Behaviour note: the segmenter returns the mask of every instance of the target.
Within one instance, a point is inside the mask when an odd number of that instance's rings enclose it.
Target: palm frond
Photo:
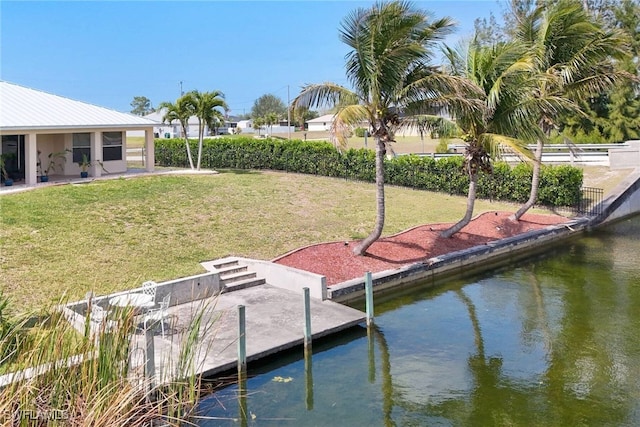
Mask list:
[[[359,99],[357,94],[343,86],[329,82],[320,84],[309,84],[303,87],[300,93],[292,102],[293,108],[310,108],[327,107],[332,108],[341,105],[348,105],[357,103]]]
[[[336,114],[331,129],[331,134],[341,148],[345,149],[347,145],[347,137],[352,131],[356,127],[365,122],[371,122],[372,118],[369,111],[365,106],[357,104],[341,107]]]

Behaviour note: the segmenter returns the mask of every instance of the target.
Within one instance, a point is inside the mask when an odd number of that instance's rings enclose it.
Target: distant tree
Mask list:
[[[131,113],[136,115],[143,116],[150,113],[155,111],[151,104],[151,101],[147,97],[143,96],[135,96],[133,100],[130,104],[132,108]]]
[[[624,0],[611,6],[611,13],[602,13],[605,18],[605,24],[610,28],[617,29],[625,33],[630,46],[630,56],[617,62],[618,67],[635,77],[634,82],[624,81],[617,84],[613,90],[599,94],[589,99],[584,109],[589,118],[570,117],[567,121],[564,133],[570,136],[583,136],[587,139],[597,138],[601,141],[616,142],[640,138],[640,73],[639,69],[640,61],[640,22],[638,18],[640,14],[640,3],[636,0]]]
[[[315,118],[320,117],[318,112],[305,107],[299,107],[294,109],[292,105],[291,110],[291,116],[293,119],[293,123],[301,129],[303,130],[306,122]]]
[[[259,117],[265,118],[268,114],[272,113],[276,115],[278,119],[285,116],[287,112],[287,108],[285,104],[281,99],[276,96],[272,94],[265,94],[259,98],[255,101],[251,111],[251,117],[255,119]]]
[[[489,19],[483,18],[476,18],[474,22],[475,36],[476,42],[481,45],[491,45],[505,41],[505,36],[502,28],[497,21],[496,18],[492,12],[490,12]]]

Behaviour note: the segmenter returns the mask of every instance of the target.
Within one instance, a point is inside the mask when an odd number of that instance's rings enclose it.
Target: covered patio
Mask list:
[[[0,80],[0,134],[2,139],[0,150],[7,174],[18,185],[34,186],[40,182],[42,175],[60,181],[79,179],[84,169],[90,177],[98,178],[105,174],[119,174],[128,172],[127,161],[126,130],[144,130],[145,172],[154,171],[154,143],[153,126],[159,124],[151,120],[32,89],[6,82]]]

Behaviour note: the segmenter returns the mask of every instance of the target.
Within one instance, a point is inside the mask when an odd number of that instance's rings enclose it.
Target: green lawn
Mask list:
[[[77,185],[50,186],[33,191],[1,196],[0,241],[1,286],[5,293],[26,310],[56,301],[63,296],[69,300],[81,299],[89,289],[100,294],[138,286],[144,280],[161,281],[204,272],[198,262],[231,255],[270,259],[298,247],[318,242],[362,238],[372,229],[375,215],[375,185],[321,177],[271,172],[238,171],[206,176],[157,176],[98,181]],[[465,208],[466,198],[393,187],[387,187],[387,220],[384,234],[391,234],[419,224],[459,220]],[[515,205],[478,201],[476,212],[491,210],[515,210]]]

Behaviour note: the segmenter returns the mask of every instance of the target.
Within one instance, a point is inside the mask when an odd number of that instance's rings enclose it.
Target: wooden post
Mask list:
[[[365,283],[366,305],[366,318],[367,326],[369,326],[373,323],[374,319],[373,291],[372,276],[371,272],[366,272],[365,277]]]
[[[242,380],[242,378],[246,377],[247,366],[246,355],[246,339],[245,330],[246,326],[245,311],[245,305],[238,305],[238,370],[239,380]]]
[[[311,349],[312,341],[311,323],[310,304],[310,292],[308,287],[303,288],[304,302],[304,315],[305,319],[304,334],[304,346],[306,351]]]

